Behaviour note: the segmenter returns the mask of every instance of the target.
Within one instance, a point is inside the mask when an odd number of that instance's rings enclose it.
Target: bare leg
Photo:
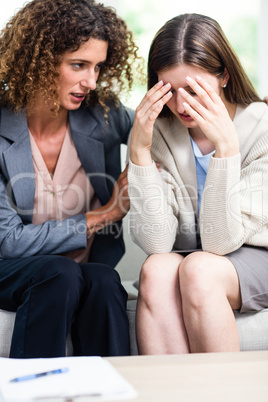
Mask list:
[[[178,269],[183,257],[174,253],[168,254],[159,254],[150,256],[145,262],[142,268],[140,278],[140,287],[137,308],[136,323],[138,348],[140,354],[156,354],[189,353],[188,339],[186,334],[182,316],[181,301],[179,286]]]
[[[197,252],[187,256],[182,262],[180,266],[180,282],[184,320],[189,340],[191,352],[213,352],[236,351],[240,351],[239,338],[234,316],[232,309],[239,309],[241,305],[241,298],[238,277],[235,269],[233,265],[227,258],[204,252]]]

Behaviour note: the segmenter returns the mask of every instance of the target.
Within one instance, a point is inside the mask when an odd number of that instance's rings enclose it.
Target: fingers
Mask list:
[[[156,166],[159,172],[161,172],[161,168],[160,163],[155,161]]]
[[[195,80],[190,77],[186,77],[187,82],[194,94],[193,95],[188,92],[182,88],[179,88],[179,92],[185,100],[184,106],[185,110],[198,124],[202,124],[203,121],[208,119],[211,112],[217,114],[217,111],[221,110],[223,104],[221,98],[207,81],[203,79],[196,75]],[[196,100],[195,96],[198,98]]]
[[[149,113],[147,112],[159,114],[163,107],[168,101],[171,98],[172,94],[170,91],[171,85],[168,83],[164,85],[162,81],[159,81],[157,84],[148,91],[139,105],[136,110],[141,115],[145,115]]]
[[[196,75],[195,80],[190,77],[186,77],[187,82],[193,91],[194,95],[198,97],[198,100],[197,100],[185,90],[183,88],[179,88],[179,92],[188,104],[197,112],[204,117],[206,116],[206,110],[213,109],[215,105],[219,105],[222,102],[220,97],[210,85],[204,80],[197,76]],[[187,108],[187,112],[189,111]],[[193,118],[192,114],[191,115]]]
[[[204,106],[202,106],[200,102],[193,98],[187,91],[182,88],[179,88],[179,92],[182,96],[186,102],[183,103],[185,111],[192,117],[194,118],[197,114],[201,115],[205,112],[204,108],[205,110]]]
[[[200,107],[197,104],[196,109],[195,111],[194,107],[191,105],[190,107],[189,103],[184,102],[183,104],[186,115],[187,114],[192,117],[199,126],[204,122],[204,117],[203,119],[204,112],[202,115],[200,110],[201,109],[201,105],[199,103]],[[197,109],[199,111],[196,111]]]
[[[121,194],[125,195],[124,196],[128,195],[128,177],[127,179],[128,164],[127,164],[125,169],[124,170],[119,176],[115,184],[114,189],[116,195],[118,196]]]
[[[162,80],[161,80],[150,89],[146,94],[140,104],[139,107],[143,107],[148,101],[152,103],[155,103],[161,97],[165,95],[170,88],[171,87],[169,83],[165,85],[164,84]]]
[[[115,209],[122,212],[123,214],[121,218],[120,219],[126,214],[129,209],[129,205],[128,186],[128,180],[127,175],[128,165],[127,165],[123,172],[120,175],[116,183],[115,183],[113,192],[114,204]]]
[[[119,179],[122,178],[127,177],[128,167],[129,167],[129,163],[128,162],[124,170],[120,173],[119,178]]]
[[[154,123],[166,103],[170,100],[172,96],[170,82],[164,85],[163,81],[160,81],[148,91],[139,105],[136,110],[130,142],[130,159],[134,164],[142,166],[149,166],[152,162],[150,151],[152,140]]]
[[[190,77],[186,77],[186,80],[189,85],[193,90],[200,98],[206,105],[206,102],[212,103],[210,102],[216,103],[218,102],[220,98],[218,95],[209,83],[205,80],[198,76],[196,76],[194,80]]]
[[[127,176],[124,176],[120,181],[119,188],[125,190],[128,186],[128,180]]]

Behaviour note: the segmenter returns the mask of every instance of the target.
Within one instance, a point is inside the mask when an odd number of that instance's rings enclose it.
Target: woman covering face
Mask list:
[[[124,355],[129,353],[128,319],[126,313],[127,295],[114,268],[124,252],[121,222],[129,207],[126,172],[121,173],[120,145],[127,142],[134,116],[118,101],[121,91],[131,89],[133,78],[131,65],[139,58],[131,33],[122,19],[110,8],[89,0],[32,0],[9,21],[0,38],[0,224],[0,309],[17,312],[10,355],[17,358],[65,356],[67,334],[71,332],[75,355]]]
[[[267,202],[268,180],[268,106],[260,100],[217,22],[206,16],[195,14],[185,14],[171,19],[157,33],[150,48],[148,64],[148,92],[137,109],[130,144],[129,184],[131,229],[134,240],[149,255],[141,270],[137,317],[137,334],[140,353],[177,353],[235,351],[239,350],[239,339],[234,317],[233,310],[248,311],[258,311],[268,307],[268,206]]]

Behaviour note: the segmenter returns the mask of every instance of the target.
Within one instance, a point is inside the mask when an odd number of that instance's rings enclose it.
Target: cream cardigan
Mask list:
[[[199,217],[197,215],[197,188],[195,162],[188,131],[177,119],[158,119],[155,124],[151,153],[153,160],[160,163],[161,173],[154,163],[146,168],[135,165],[130,161],[128,173],[130,204],[129,226],[132,238],[148,255],[156,253],[166,253],[176,249],[193,249],[197,247],[196,235],[199,231],[203,250],[221,255],[234,251],[244,244],[255,246],[268,247],[268,106],[263,103],[253,103],[247,107],[238,106],[234,120],[240,143],[240,153],[230,158],[211,158],[208,170]]]

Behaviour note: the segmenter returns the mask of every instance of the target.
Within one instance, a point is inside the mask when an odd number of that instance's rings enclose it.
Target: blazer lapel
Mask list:
[[[3,157],[7,171],[7,175],[12,186],[15,203],[19,213],[21,215],[27,220],[31,221],[32,217],[32,212],[34,204],[35,182],[34,172],[29,134],[27,126],[27,121],[25,111],[18,114],[12,112],[7,109],[3,108],[2,111],[0,135],[6,138],[12,142],[10,146],[3,152]]]
[[[83,167],[86,172],[95,191],[102,205],[108,202],[111,195],[108,190],[105,163],[105,151],[103,142],[100,141],[93,136],[96,135],[97,130],[102,130],[102,128],[92,115],[90,115],[88,110],[78,110],[73,112],[69,112],[69,117],[71,133],[77,152]]]
[[[32,212],[34,205],[35,183],[34,171],[29,134],[27,124],[26,113],[22,112],[18,114],[4,108],[2,110],[0,135],[11,141],[11,144],[3,153],[8,178],[12,183],[14,200],[19,213],[24,216],[27,221],[32,221]],[[108,190],[105,163],[105,151],[103,142],[102,142],[92,136],[96,134],[96,129],[101,130],[102,128],[95,118],[86,110],[78,110],[73,112],[69,112],[70,125],[72,137],[82,164],[102,205],[108,202],[111,195]]]

